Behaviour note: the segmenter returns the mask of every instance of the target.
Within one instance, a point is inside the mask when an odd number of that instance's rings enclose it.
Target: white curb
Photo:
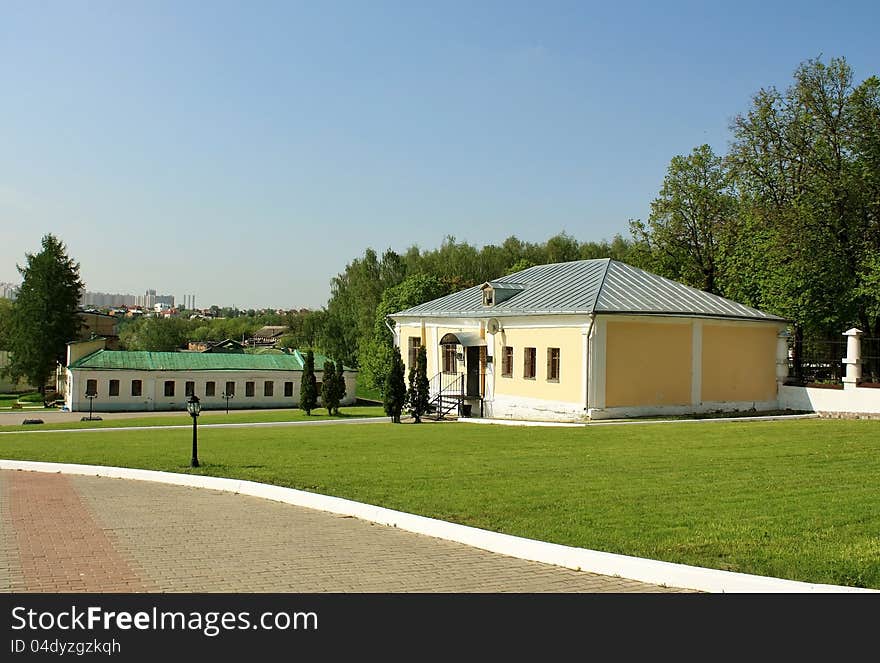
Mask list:
[[[263,498],[303,507],[354,517],[424,535],[456,542],[512,557],[610,576],[617,576],[647,583],[709,592],[748,593],[860,593],[877,591],[851,587],[809,583],[710,569],[597,551],[545,542],[489,531],[335,497],[244,480],[126,468],[27,461],[0,460],[0,469],[72,474],[149,481],[217,490]]]

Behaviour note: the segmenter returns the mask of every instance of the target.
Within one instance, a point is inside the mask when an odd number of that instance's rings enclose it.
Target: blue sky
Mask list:
[[[846,56],[859,80],[880,73],[880,3],[468,2],[8,2],[0,1],[0,281],[18,281],[16,267],[48,231],[65,240],[90,290],[141,293],[148,287],[173,294],[196,293],[198,305],[313,307],[326,303],[330,279],[366,248],[436,247],[447,233],[479,246],[512,235],[537,242],[563,230],[584,241],[626,234],[629,218],[645,218],[671,158],[705,142],[724,152],[731,120],[761,87],[786,87],[797,64],[811,57]]]

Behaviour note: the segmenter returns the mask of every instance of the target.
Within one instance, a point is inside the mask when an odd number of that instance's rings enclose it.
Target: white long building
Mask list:
[[[88,411],[90,406],[88,394],[95,394],[91,408],[96,412],[182,410],[186,408],[186,399],[193,394],[199,398],[203,409],[222,409],[229,405],[230,409],[250,409],[298,407],[304,359],[302,354],[295,350],[288,354],[269,354],[119,351],[105,350],[103,338],[68,344],[68,359],[64,384],[65,404],[70,411]],[[356,370],[345,368],[346,393],[341,405],[355,404]],[[315,372],[320,384],[325,358],[315,354]]]

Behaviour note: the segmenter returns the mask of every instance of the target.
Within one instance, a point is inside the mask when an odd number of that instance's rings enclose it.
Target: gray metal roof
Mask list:
[[[785,319],[688,286],[611,259],[597,259],[535,266],[493,281],[523,285],[523,289],[504,301],[491,306],[482,306],[482,286],[477,286],[394,313],[391,317],[419,316],[424,317],[498,317],[527,314],[561,314],[624,313],[658,315],[674,315],[784,321]]]

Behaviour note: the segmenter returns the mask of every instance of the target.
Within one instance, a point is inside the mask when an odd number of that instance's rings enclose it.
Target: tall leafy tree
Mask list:
[[[426,414],[429,406],[429,381],[427,373],[427,365],[426,350],[424,347],[420,347],[417,353],[415,365],[410,368],[409,381],[409,388],[407,394],[407,402],[415,423],[421,423],[421,417]]]
[[[318,393],[317,388],[317,380],[314,371],[314,351],[308,350],[305,357],[303,372],[301,380],[300,399],[299,405],[309,416],[314,408],[317,406]]]
[[[872,216],[871,184],[877,173],[877,161],[872,159],[872,137],[876,139],[875,117],[878,108],[875,83],[871,79],[854,89],[852,70],[842,57],[825,62],[817,59],[804,62],[796,69],[793,83],[784,93],[772,88],[759,91],[747,112],[735,118],[729,160],[741,195],[742,223],[730,268],[731,296],[776,311],[796,322],[796,336],[835,334],[855,322],[872,336],[880,332],[880,291],[872,286],[873,265],[880,241],[875,210]]]
[[[230,331],[229,325],[223,324],[231,321],[213,321],[206,325],[198,325],[198,321],[181,318],[165,318],[149,317],[124,324],[120,330],[120,342],[126,350],[137,350],[171,352],[185,347],[186,340],[223,340],[227,338],[238,338],[237,334],[222,334],[221,331]],[[205,331],[213,328],[214,332]]]
[[[715,294],[721,294],[719,276],[723,254],[736,212],[736,199],[731,190],[730,179],[721,157],[716,156],[708,144],[695,148],[688,156],[677,156],[672,159],[659,196],[651,203],[651,212],[647,224],[637,220],[631,223],[631,230],[636,241],[643,241],[649,246],[653,271]]]
[[[406,385],[404,379],[405,367],[400,354],[399,348],[393,347],[390,369],[386,375],[383,391],[383,405],[385,413],[390,417],[393,423],[401,423],[400,419],[406,400]]]
[[[433,275],[417,274],[406,278],[403,282],[384,291],[380,302],[376,308],[372,335],[361,347],[361,377],[368,386],[381,390],[384,386],[387,373],[390,369],[393,341],[393,335],[389,328],[392,322],[387,319],[388,315],[442,296],[450,292],[449,287]]]
[[[51,233],[42,238],[40,253],[26,255],[26,265],[17,267],[24,279],[14,305],[8,336],[10,363],[7,372],[14,381],[24,376],[44,394],[46,384],[57,362],[64,363],[66,359],[66,343],[77,338],[81,324],[77,311],[84,285],[79,276],[80,265],[68,256],[65,245]]]

